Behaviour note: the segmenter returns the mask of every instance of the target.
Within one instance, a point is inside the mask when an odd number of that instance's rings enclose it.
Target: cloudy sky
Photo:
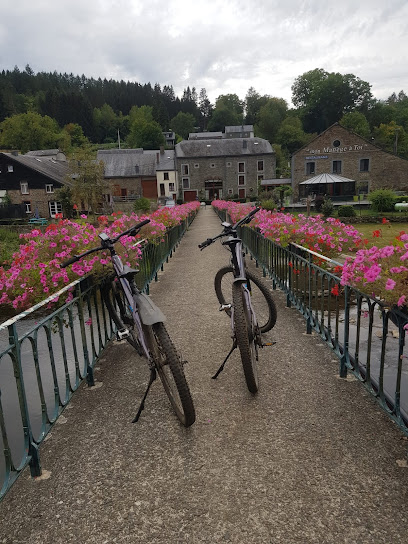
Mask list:
[[[408,95],[408,0],[200,0],[48,0],[2,0],[0,27],[0,69],[24,68],[28,63],[36,73],[54,71],[90,77],[173,85],[176,95],[181,96],[185,87],[205,88],[212,103],[220,94],[235,93],[243,100],[248,89],[253,86],[259,93],[286,99],[291,106],[291,87],[296,77],[316,68],[322,68],[329,72],[350,73],[371,84],[374,98],[385,99],[393,92],[404,90]]]

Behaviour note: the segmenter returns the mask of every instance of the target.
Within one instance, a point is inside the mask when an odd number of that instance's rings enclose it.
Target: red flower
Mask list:
[[[339,265],[335,267],[334,270],[335,273],[341,272],[343,267]]]
[[[338,284],[334,284],[336,285],[331,289],[331,294],[335,296],[338,296],[339,294],[339,288]]]
[[[382,219],[382,223],[384,224],[389,223],[389,219],[388,221],[385,217],[383,218]]]
[[[380,237],[380,230],[376,230],[374,231],[373,232],[373,237]]]
[[[79,209],[78,208],[78,207],[75,203],[73,206],[74,211],[75,210]]]

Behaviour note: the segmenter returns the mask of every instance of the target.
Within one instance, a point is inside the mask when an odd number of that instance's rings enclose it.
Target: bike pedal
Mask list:
[[[232,308],[232,304],[222,304],[219,309],[219,311],[226,311],[231,309]]]
[[[262,347],[272,346],[276,344],[277,342],[275,341],[273,342],[264,343],[263,342]]]

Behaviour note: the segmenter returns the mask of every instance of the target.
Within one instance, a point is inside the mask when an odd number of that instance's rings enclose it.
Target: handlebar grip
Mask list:
[[[79,259],[79,257],[75,255],[71,258],[61,263],[60,267],[63,268],[64,268],[78,261]]]
[[[203,249],[213,243],[213,239],[209,238],[197,246],[201,249]]]

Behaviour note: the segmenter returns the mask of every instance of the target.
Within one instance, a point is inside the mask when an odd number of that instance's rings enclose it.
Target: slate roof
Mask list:
[[[234,133],[241,132],[253,132],[254,128],[253,129],[253,125],[240,125],[236,126],[226,126],[225,129],[225,133],[229,133],[230,132]]]
[[[47,150],[40,150],[28,151],[26,154],[26,155],[31,156],[54,156],[58,155],[59,151],[59,149],[51,149]]]
[[[223,133],[221,132],[198,132],[196,133],[189,133],[189,140],[193,140],[212,139],[219,139],[223,138]]]
[[[158,150],[143,150],[141,147],[136,149],[122,149],[100,150],[97,154],[97,161],[104,161],[105,171],[105,177],[109,178],[151,176],[155,178],[157,170],[175,170],[174,161],[174,150],[166,150],[162,153]]]
[[[67,184],[65,177],[69,172],[69,163],[65,160],[57,160],[53,157],[47,156],[40,156],[34,153],[36,152],[31,152],[24,155],[16,155],[12,153],[4,153],[10,160],[21,164],[57,182]]]
[[[199,140],[191,140],[183,141],[175,146],[176,155],[177,159],[184,158],[214,157],[221,156],[240,156],[274,154],[274,151],[271,145],[267,140],[260,138],[245,138],[243,139],[225,139],[219,140],[215,139]]]

